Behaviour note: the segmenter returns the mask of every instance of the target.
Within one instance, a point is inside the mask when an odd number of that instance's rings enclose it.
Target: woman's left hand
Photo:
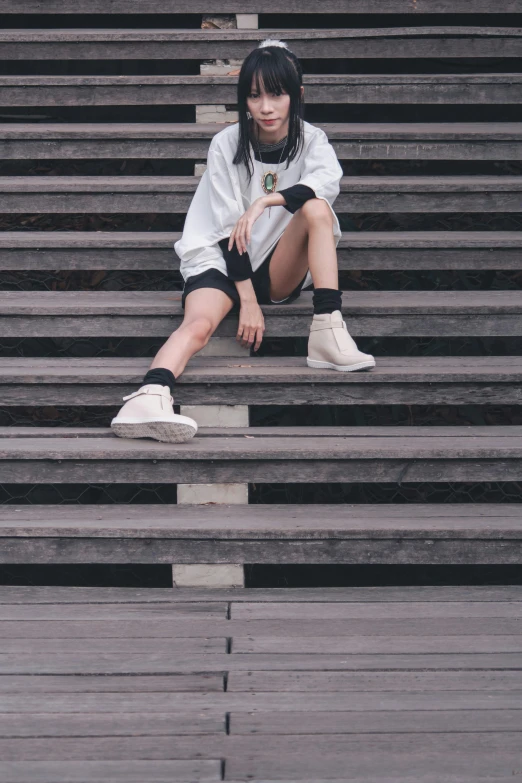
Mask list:
[[[237,222],[232,231],[229,240],[228,249],[231,250],[235,241],[240,255],[247,251],[247,245],[250,241],[251,237],[251,230],[254,223],[259,218],[266,207],[262,196],[253,202],[249,208],[241,217]]]

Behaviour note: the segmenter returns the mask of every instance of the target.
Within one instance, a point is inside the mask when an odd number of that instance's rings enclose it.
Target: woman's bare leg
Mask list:
[[[329,206],[323,199],[313,198],[307,201],[294,215],[283,233],[271,258],[269,269],[271,298],[277,300],[283,299],[290,294],[301,281],[309,268],[315,288],[324,287],[338,289],[338,271],[336,247],[333,232],[333,217]]]
[[[186,297],[183,323],[171,335],[158,352],[152,362],[150,369],[157,367],[163,367],[171,370],[176,378],[183,372],[189,359],[206,345],[219,324],[233,306],[233,300],[222,291],[214,288],[201,288],[190,292]]]

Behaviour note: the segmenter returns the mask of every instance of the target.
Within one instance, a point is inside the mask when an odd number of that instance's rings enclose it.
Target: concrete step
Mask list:
[[[522,426],[483,426],[277,427],[226,428],[201,428],[192,440],[182,444],[162,443],[149,439],[125,439],[114,436],[109,428],[53,427],[0,427],[0,457],[2,482],[7,484],[108,483],[165,483],[173,484],[244,483],[335,483],[368,482],[373,483],[522,481]]]
[[[33,159],[112,159],[135,158],[158,159],[206,159],[209,145],[214,135],[223,129],[223,124],[183,123],[69,123],[65,124],[31,123],[11,123],[0,126],[0,154],[4,160]],[[325,131],[340,160],[365,160],[369,159],[402,160],[522,160],[522,123],[510,122],[478,123],[313,123]]]
[[[178,75],[158,76],[60,76],[50,75],[42,76],[0,76],[0,106],[118,106],[235,104],[237,99],[237,76],[182,76]],[[445,104],[451,105],[518,104],[522,101],[522,73],[442,74],[384,74],[303,75],[306,103],[313,104]]]
[[[130,29],[126,28],[94,29],[8,29],[0,32],[0,59],[12,61],[49,60],[139,60],[170,59],[243,58],[265,38],[283,38],[298,57],[320,59],[355,58],[413,58],[421,60],[428,58],[510,58],[522,56],[522,29],[510,27],[488,27],[442,26],[377,28],[370,26],[362,29],[301,29],[293,30],[269,29],[255,30],[233,29]]]
[[[200,178],[185,176],[44,176],[5,177],[0,179],[0,213],[58,213],[62,214],[87,213],[185,213],[189,207]],[[522,212],[522,176],[360,176],[342,177],[341,191],[334,203],[335,212],[375,212],[379,213],[400,212],[420,213],[425,212]]]
[[[457,404],[522,405],[522,356],[472,357],[468,356],[410,357],[377,357],[377,366],[369,373],[344,373],[307,368],[304,357],[203,358],[195,356],[178,380],[174,394],[176,403],[184,405],[414,405]],[[150,366],[149,358],[32,358],[0,358],[0,398],[2,406],[120,406],[122,397],[136,390]]]
[[[343,270],[416,270],[427,269],[519,270],[522,265],[522,233],[514,231],[472,231],[358,232],[343,231],[337,250],[339,268]],[[130,270],[137,271],[160,270],[170,271],[179,269],[179,260],[172,247],[181,236],[181,232],[133,232],[30,231],[0,232],[0,270]]]
[[[208,505],[113,505],[83,506],[46,505],[4,506],[0,514],[0,563],[182,563],[201,562],[202,553],[208,563],[266,563],[357,564],[361,563],[472,564],[480,563],[513,564],[522,562],[522,506],[518,504],[459,504],[357,505]],[[355,615],[347,632],[353,635]],[[500,623],[509,623],[508,619],[497,618]]]
[[[34,292],[0,291],[0,337],[51,337],[144,336],[167,337],[182,321],[181,292],[110,292],[102,291]],[[353,335],[378,336],[448,336],[463,335],[486,336],[522,336],[522,293],[518,291],[366,291],[362,292],[344,291],[343,308],[348,328]],[[265,336],[284,337],[307,336],[312,316],[311,292],[304,293],[292,304],[262,305],[265,318]],[[230,315],[223,320],[216,332],[217,336],[235,337],[237,332],[237,315]]]

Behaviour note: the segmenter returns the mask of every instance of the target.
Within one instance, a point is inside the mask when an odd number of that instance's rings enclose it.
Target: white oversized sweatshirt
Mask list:
[[[228,126],[214,136],[208,151],[207,168],[201,178],[189,208],[181,238],[173,246],[180,259],[180,270],[184,280],[214,267],[227,276],[227,267],[218,241],[229,236],[238,220],[256,199],[265,195],[261,185],[261,175],[270,169],[278,172],[277,191],[298,184],[306,185],[314,190],[316,197],[324,200],[329,204],[333,217],[333,231],[336,247],[342,235],[333,204],[340,191],[340,182],[343,172],[334,150],[323,130],[303,120],[304,143],[299,155],[286,167],[286,159],[279,166],[255,160],[251,144],[250,149],[254,173],[249,183],[245,164],[232,164],[238,142],[239,124]],[[281,236],[293,215],[282,206],[272,206],[270,218],[267,208],[253,225],[251,239],[247,249],[253,271],[258,268]],[[309,271],[302,287],[308,286],[312,281]]]

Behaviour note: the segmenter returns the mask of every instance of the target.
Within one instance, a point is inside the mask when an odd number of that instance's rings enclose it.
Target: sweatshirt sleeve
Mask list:
[[[280,191],[279,192],[284,196],[286,203],[284,206],[289,212],[294,213],[310,198],[315,198],[316,195],[313,189],[306,185],[300,184],[296,184]]]
[[[308,146],[300,180],[295,184],[306,186],[314,190],[316,198],[323,198],[332,206],[340,191],[340,182],[343,175],[343,171],[336,154],[324,131],[316,127],[315,132]]]
[[[253,272],[248,252],[239,254],[235,240],[231,250],[228,250],[229,236],[218,242],[223,254],[226,263],[228,276],[233,281],[242,281],[252,277]]]

